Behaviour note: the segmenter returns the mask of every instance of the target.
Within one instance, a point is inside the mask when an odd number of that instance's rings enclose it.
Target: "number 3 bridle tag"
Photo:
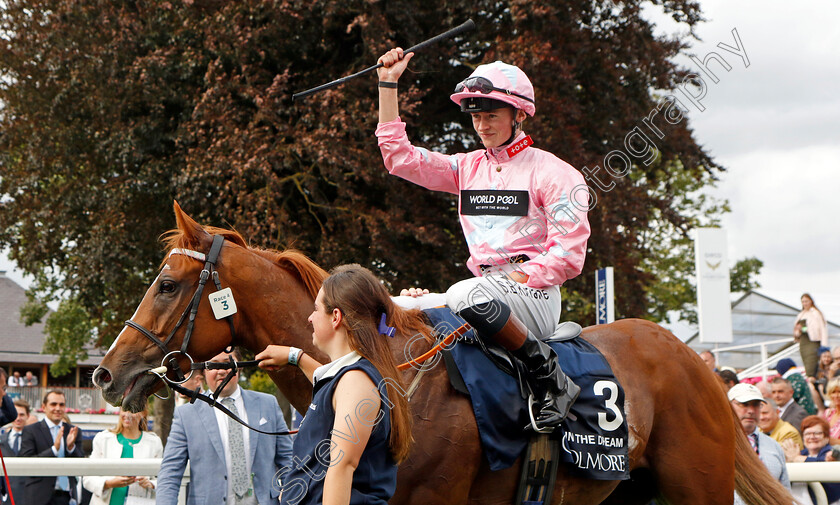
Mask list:
[[[216,319],[221,319],[233,315],[238,311],[233,296],[232,291],[229,287],[210,294],[208,297]]]

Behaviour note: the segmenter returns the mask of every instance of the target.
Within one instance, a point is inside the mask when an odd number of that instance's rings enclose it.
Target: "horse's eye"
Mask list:
[[[163,293],[169,293],[174,292],[176,288],[176,284],[174,282],[167,280],[165,280],[160,283],[160,292]]]

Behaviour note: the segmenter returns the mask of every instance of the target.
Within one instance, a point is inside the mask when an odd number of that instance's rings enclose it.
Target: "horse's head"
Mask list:
[[[101,388],[103,396],[109,403],[137,413],[144,408],[148,397],[163,386],[163,382],[148,370],[169,364],[168,376],[174,378],[177,374],[173,368],[180,368],[183,374],[189,374],[189,361],[181,350],[197,361],[203,361],[223,351],[232,341],[231,327],[226,320],[216,320],[207,296],[217,291],[213,279],[209,278],[198,302],[194,323],[190,323],[191,302],[198,289],[205,263],[205,256],[210,253],[213,237],[208,231],[223,231],[210,228],[206,230],[183,212],[175,202],[175,212],[178,229],[171,232],[167,241],[170,250],[157,277],[148,289],[135,313],[114,342],[93,375],[93,383]],[[238,234],[226,232],[235,243],[224,242],[214,268],[219,271],[223,288],[228,284],[224,281],[232,269],[226,267],[237,253],[242,254],[244,242]],[[189,339],[187,349],[181,349],[189,326],[193,326],[195,335]],[[168,352],[174,360],[161,361]]]

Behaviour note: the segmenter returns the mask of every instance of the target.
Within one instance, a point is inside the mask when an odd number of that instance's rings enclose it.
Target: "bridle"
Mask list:
[[[218,272],[216,266],[224,241],[224,237],[220,235],[214,235],[212,244],[209,252],[206,256],[202,253],[186,249],[171,249],[170,255],[179,254],[191,257],[200,261],[205,261],[205,265],[200,274],[199,283],[193,296],[178,321],[165,340],[162,339],[140,324],[130,319],[125,321],[124,325],[139,332],[146,337],[155,345],[160,348],[164,355],[161,362],[161,367],[166,367],[168,371],[161,374],[156,374],[168,384],[181,384],[185,382],[191,377],[194,370],[207,368],[201,363],[197,365],[187,351],[195,325],[195,321],[203,292],[208,280],[212,276],[217,292],[222,289]],[[180,350],[170,350],[169,346],[175,335],[185,322],[187,324],[184,338]],[[178,355],[182,355],[190,361],[190,373],[185,376],[177,362]],[[231,343],[224,351],[230,353],[236,338],[235,329],[231,315],[225,317],[229,325],[231,334]],[[171,379],[166,375],[170,371],[175,375],[175,379]]]
[[[216,266],[224,241],[224,236],[214,234],[210,252],[205,256],[202,252],[177,248],[171,250],[169,255],[178,254],[187,256],[206,263],[200,274],[199,283],[193,296],[178,321],[165,340],[161,339],[151,331],[133,320],[126,320],[124,325],[136,330],[146,337],[164,353],[160,367],[146,371],[162,380],[169,393],[165,398],[155,394],[158,398],[167,399],[173,390],[190,398],[190,403],[200,400],[219,410],[247,428],[257,432],[269,435],[290,435],[298,431],[267,432],[254,427],[242,421],[239,417],[217,402],[221,392],[237,373],[238,369],[257,365],[259,361],[247,361],[237,362],[231,355],[228,362],[195,362],[187,352],[188,346],[195,327],[195,319],[207,281],[212,277],[217,291],[222,291],[219,275]],[[181,385],[191,377],[195,370],[218,370],[227,369],[232,370],[220,384],[211,396],[202,394],[199,387],[191,391]],[[177,332],[186,321],[187,326],[180,350],[170,350],[169,345]],[[224,351],[231,354],[236,338],[235,329],[231,315],[225,316],[230,328],[231,342]],[[190,362],[190,373],[185,376],[176,358],[181,354]],[[174,380],[167,376],[170,371],[177,376]]]

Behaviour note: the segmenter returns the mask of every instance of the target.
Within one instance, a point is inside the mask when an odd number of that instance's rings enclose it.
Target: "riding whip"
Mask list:
[[[475,28],[475,24],[471,19],[448,31],[431,38],[405,50],[404,54],[412,53],[416,52],[442,40],[453,37],[467,31],[469,31]],[[358,72],[308,90],[293,94],[291,99],[303,98],[310,95],[339,85],[377,69],[383,66],[382,62]]]

